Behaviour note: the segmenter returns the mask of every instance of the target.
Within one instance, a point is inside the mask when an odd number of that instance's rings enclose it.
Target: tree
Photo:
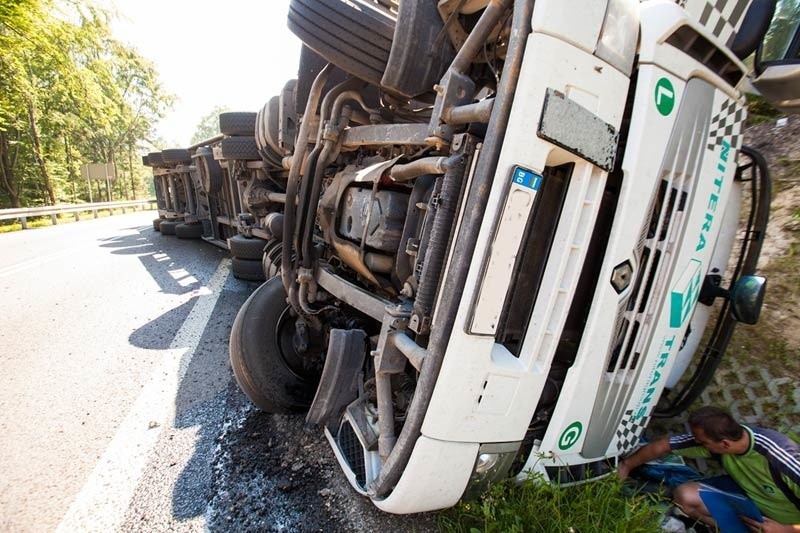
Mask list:
[[[161,117],[173,99],[162,90],[154,65],[111,37],[108,13],[95,7],[54,0],[5,0],[0,6],[0,207],[5,203],[16,206],[42,202],[52,204],[64,198],[76,199],[80,164],[92,162],[113,162],[125,173],[129,184],[120,190],[135,195],[142,187],[139,171],[141,164],[134,165],[132,154],[139,142],[149,137],[153,124]]]
[[[219,128],[219,115],[230,110],[227,106],[216,106],[213,110],[203,117],[197,125],[194,133],[191,139],[192,144],[198,143],[206,139],[212,138],[220,133]]]

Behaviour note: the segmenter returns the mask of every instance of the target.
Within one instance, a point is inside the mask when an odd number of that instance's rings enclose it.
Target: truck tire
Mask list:
[[[217,161],[213,157],[213,153],[211,149],[207,147],[201,147],[197,149],[196,156],[198,160],[197,166],[200,175],[202,188],[206,194],[213,195],[219,192],[222,187],[223,181],[223,174],[222,169]]]
[[[164,219],[158,218],[157,218],[153,220],[153,227],[155,231],[160,231],[160,225],[163,220]]]
[[[264,251],[262,259],[262,266],[266,279],[269,279],[279,274],[281,267],[282,250],[283,246],[282,241],[274,239],[269,241]]]
[[[237,234],[227,240],[229,250],[232,257],[253,260],[261,260],[267,242],[262,239],[246,237],[240,234]]]
[[[182,221],[166,220],[162,220],[159,227],[160,231],[163,235],[176,235],[176,228]]]
[[[376,85],[380,84],[390,54],[396,20],[396,16],[384,5],[365,0],[291,0],[288,15],[288,28],[310,48],[327,60],[350,74]]]
[[[161,153],[164,163],[171,164],[191,164],[191,154],[188,149],[164,149]]]
[[[233,275],[238,279],[249,281],[264,281],[266,278],[264,274],[261,260],[245,259],[234,257],[233,256],[231,268]]]
[[[147,154],[147,158],[150,164],[150,166],[154,167],[159,166],[163,166],[164,162],[161,152],[152,152]]]
[[[220,143],[220,151],[222,159],[231,160],[261,160],[256,141],[254,136],[246,137],[243,136],[239,137],[225,137]]]
[[[263,107],[257,114],[255,135],[258,146],[261,150],[270,150],[280,158],[284,154],[279,146],[279,123],[280,101],[278,96],[273,96]]]
[[[273,277],[254,291],[240,309],[233,324],[229,345],[231,362],[234,375],[241,389],[258,408],[269,413],[305,412],[313,399],[319,375],[303,369],[302,358],[294,350],[292,340],[294,329],[289,307],[286,302],[286,294],[280,277]]]
[[[198,239],[202,237],[203,233],[203,227],[201,223],[197,223],[191,224],[182,223],[175,226],[175,233],[178,238],[185,239]]]
[[[220,132],[225,135],[234,136],[253,136],[255,131],[256,116],[256,112],[226,112],[219,115],[219,120]]]

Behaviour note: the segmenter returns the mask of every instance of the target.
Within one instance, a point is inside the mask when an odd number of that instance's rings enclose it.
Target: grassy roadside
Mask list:
[[[497,532],[535,532],[592,533],[597,532],[620,533],[647,533],[660,531],[661,512],[655,495],[630,494],[622,482],[613,475],[600,480],[567,487],[557,487],[532,479],[518,485],[510,481],[494,485],[481,501],[460,502],[456,507],[442,513],[439,518],[439,527],[441,531],[456,533]]]

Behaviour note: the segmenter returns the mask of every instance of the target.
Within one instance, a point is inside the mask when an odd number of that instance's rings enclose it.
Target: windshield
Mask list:
[[[798,43],[796,37],[798,26],[800,22],[800,0],[778,0],[774,17],[765,37],[759,53],[760,63],[766,63],[787,60],[798,60]]]

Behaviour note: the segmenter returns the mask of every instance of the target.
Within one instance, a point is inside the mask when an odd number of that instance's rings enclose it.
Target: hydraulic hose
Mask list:
[[[320,146],[315,147],[307,158],[297,203],[296,212],[296,221],[293,230],[293,245],[297,255],[297,264],[300,264],[302,260],[302,241],[306,219],[305,215],[308,210],[308,205],[310,197],[309,192],[311,188],[311,182],[318,164],[320,155],[323,150]]]
[[[428,157],[416,160],[406,164],[395,165],[390,171],[390,176],[394,181],[403,182],[413,179],[426,174],[444,174],[446,170],[445,164],[448,158],[442,156],[440,157]]]
[[[313,232],[314,224],[321,188],[321,184],[327,162],[333,148],[333,143],[326,140],[321,150],[317,149],[319,157],[315,159],[313,169],[313,178],[309,174],[310,188],[310,192],[306,204],[301,212],[304,216],[304,222],[299,232],[299,240],[298,249],[301,251],[300,256],[300,264],[305,268],[311,268],[312,264],[312,254]]]
[[[300,128],[287,183],[286,200],[284,215],[283,250],[281,258],[281,278],[291,304],[295,309],[299,309],[296,293],[293,289],[295,284],[294,279],[295,275],[291,260],[293,253],[292,242],[295,217],[298,183],[304,156],[307,149],[311,118],[317,109],[322,91],[327,81],[330,72],[333,68],[331,64],[327,64],[317,75],[312,85]]]

